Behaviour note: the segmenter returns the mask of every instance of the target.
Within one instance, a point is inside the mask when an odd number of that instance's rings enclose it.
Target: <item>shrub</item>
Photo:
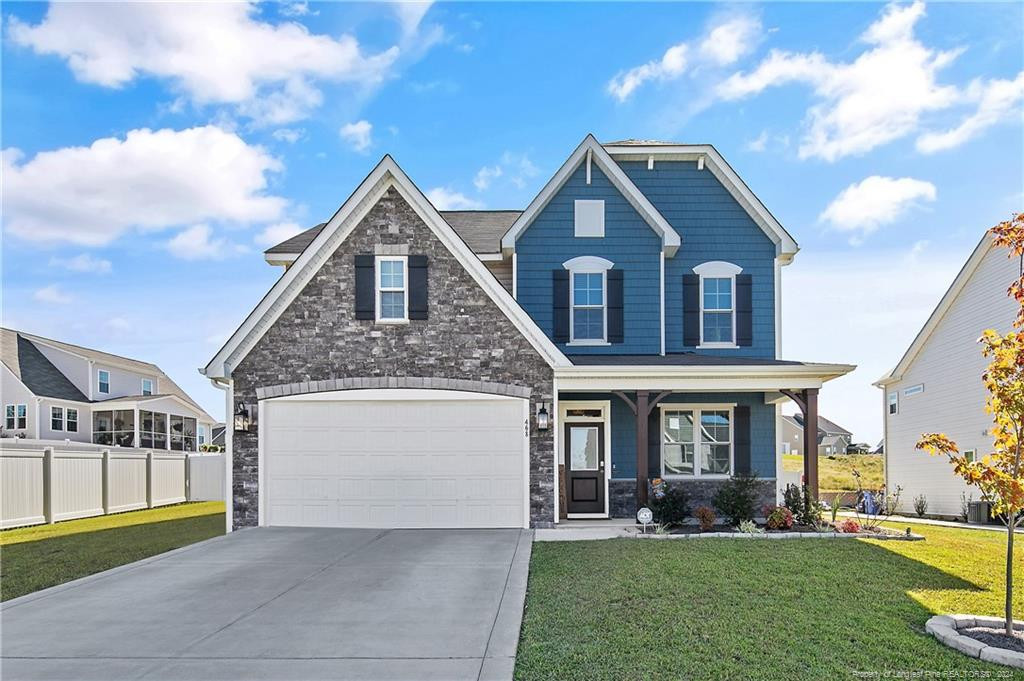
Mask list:
[[[771,506],[766,509],[766,524],[769,529],[777,530],[784,529],[791,529],[794,522],[794,516],[790,509],[783,506]]]
[[[659,478],[652,481],[649,503],[655,519],[658,523],[668,526],[682,525],[690,515],[689,497],[683,486],[679,485],[670,488],[664,480]]]
[[[859,523],[855,520],[851,518],[846,518],[839,523],[836,527],[837,530],[842,533],[858,533],[861,528]]]
[[[794,484],[790,483],[785,488],[783,497],[784,499],[783,505],[791,511],[794,516],[799,517],[803,515],[804,510],[803,497],[802,492],[800,487]]]
[[[820,501],[812,497],[808,485],[802,486],[802,494],[803,496],[801,513],[796,517],[800,524],[812,526],[820,521],[820,517],[823,510],[823,507]]]
[[[713,527],[717,519],[715,512],[710,507],[704,506],[700,506],[695,511],[694,516],[697,520],[702,531],[708,531]]]
[[[764,533],[764,529],[756,525],[755,521],[749,520],[747,521],[743,521],[739,524],[737,529],[741,532],[747,534],[760,534]]]
[[[757,482],[756,476],[750,475],[733,477],[725,483],[714,496],[713,502],[716,509],[734,526],[738,525],[742,520],[753,520],[758,497]]]
[[[916,513],[919,517],[923,517],[927,511],[928,503],[925,495],[921,494],[914,498],[914,509]]]

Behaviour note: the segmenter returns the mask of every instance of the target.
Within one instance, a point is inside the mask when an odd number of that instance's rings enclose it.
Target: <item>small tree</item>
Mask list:
[[[1022,463],[1022,445],[1024,441],[1024,212],[989,230],[995,244],[1010,249],[1010,256],[1020,259],[1019,278],[1008,288],[1008,294],[1016,299],[1020,305],[1011,333],[1001,335],[992,329],[984,331],[981,339],[983,356],[991,358],[988,369],[981,375],[987,391],[986,409],[993,417],[993,451],[979,460],[970,461],[960,454],[956,443],[941,433],[924,434],[916,446],[932,455],[946,455],[957,473],[970,485],[977,486],[1007,527],[1007,545],[1005,571],[1005,634],[1011,637],[1014,633],[1012,608],[1014,531],[1024,518],[1024,467]]]

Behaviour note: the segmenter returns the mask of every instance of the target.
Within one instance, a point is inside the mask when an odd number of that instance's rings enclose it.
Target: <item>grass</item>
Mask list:
[[[875,455],[842,455],[831,459],[827,457],[819,457],[819,486],[822,491],[850,491],[859,488],[852,473],[854,469],[861,473],[864,489],[879,489],[884,483],[883,456]],[[799,454],[783,454],[783,470],[800,473],[803,469],[803,456]]]
[[[1004,534],[918,525],[913,530],[927,537],[924,542],[886,542],[855,540],[731,540],[558,542],[534,544],[525,614],[516,667],[516,679],[830,679],[863,678],[856,673],[938,672],[935,678],[962,678],[953,673],[991,672],[994,679],[1008,670],[967,657],[938,643],[924,632],[924,623],[933,613],[958,612],[997,615],[1001,614]],[[1018,552],[1016,579],[1024,585],[1024,549]],[[1015,596],[1016,608],[1024,612],[1024,586]]]
[[[7,530],[0,533],[0,600],[7,600],[223,534],[225,529],[224,506],[223,502],[201,502],[63,522],[52,525]]]

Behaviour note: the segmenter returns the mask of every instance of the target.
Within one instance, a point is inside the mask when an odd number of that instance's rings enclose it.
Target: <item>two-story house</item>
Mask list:
[[[852,444],[852,433],[839,425],[824,417],[819,415],[817,427],[817,451],[819,456],[826,456],[845,455]],[[804,422],[801,413],[792,415],[783,415],[781,422],[782,430],[781,445],[783,454],[796,453],[801,453],[803,449]]]
[[[0,329],[0,403],[3,407],[2,433],[4,437],[22,437],[35,439],[82,442],[116,446],[191,451],[210,441],[215,420],[200,407],[156,365],[9,329]]]
[[[706,503],[721,484],[736,475],[757,474],[765,501],[776,501],[782,402],[795,400],[811,424],[817,423],[817,392],[824,382],[849,372],[852,366],[781,360],[781,271],[797,253],[797,244],[712,146],[629,141],[601,144],[588,135],[524,211],[438,212],[392,159],[386,156],[328,221],[267,251],[266,259],[286,271],[202,372],[227,393],[229,451],[233,458],[233,525],[307,525],[373,527],[473,527],[546,526],[566,518],[630,517],[646,502],[651,478],[689,487],[695,503]],[[816,456],[804,456],[808,479],[816,490]]]

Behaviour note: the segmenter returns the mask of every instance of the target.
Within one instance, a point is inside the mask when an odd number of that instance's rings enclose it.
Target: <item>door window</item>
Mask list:
[[[570,427],[570,466],[572,471],[592,471],[598,469],[598,428],[590,426],[578,427]]]

